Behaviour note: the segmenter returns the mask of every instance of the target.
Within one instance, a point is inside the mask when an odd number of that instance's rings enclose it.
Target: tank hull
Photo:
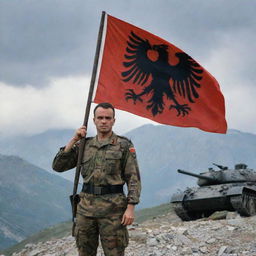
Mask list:
[[[231,183],[227,184],[221,184],[208,186],[188,188],[188,189],[181,193],[174,194],[171,199],[171,202],[177,215],[183,220],[194,220],[203,217],[207,217],[216,211],[228,210],[229,211],[237,211],[240,215],[245,216],[250,216],[256,214],[256,185],[251,183]]]

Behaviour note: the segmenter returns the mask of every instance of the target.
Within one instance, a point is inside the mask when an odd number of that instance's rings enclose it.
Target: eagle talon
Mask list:
[[[133,89],[128,89],[126,90],[130,92],[125,93],[126,98],[125,96],[126,101],[130,100],[128,99],[132,99],[135,105],[136,103],[136,101],[139,100],[140,102],[144,102],[143,101],[140,96],[140,95],[135,93]]]
[[[173,107],[174,108],[176,109],[178,113],[177,112],[177,116],[180,116],[182,114],[183,117],[188,114],[190,113],[188,112],[192,110],[191,109],[187,104],[180,105],[176,104],[178,105],[172,105],[169,107],[170,111]]]

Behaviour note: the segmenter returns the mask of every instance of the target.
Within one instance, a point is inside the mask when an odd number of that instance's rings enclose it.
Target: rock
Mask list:
[[[184,227],[178,227],[177,229],[176,227],[176,232],[180,234],[183,234],[187,232],[187,229]]]
[[[256,216],[245,218],[237,217],[225,219],[208,220],[204,220],[200,219],[195,221],[183,222],[176,218],[170,217],[170,213],[138,225],[132,226],[129,230],[130,239],[129,244],[126,250],[125,256],[136,256],[140,255],[147,256],[212,256],[256,256],[256,247],[255,243],[256,231]],[[44,242],[40,242],[36,244],[28,244],[19,252],[12,254],[12,256],[77,256],[77,251],[74,238],[71,236],[67,236],[60,239],[54,239]],[[101,246],[99,246],[97,256],[103,256],[104,254]]]
[[[139,243],[146,243],[147,238],[147,234],[146,232],[142,232],[137,230],[131,230],[133,231],[129,231],[129,236],[131,240],[134,240]]]
[[[26,249],[33,248],[34,244],[28,243],[30,244],[26,244],[25,247]]]
[[[237,219],[230,219],[226,222],[230,225],[237,226],[239,225],[239,226],[243,225],[243,219],[239,218],[235,218]]]
[[[225,251],[227,248],[227,246],[223,246],[219,249],[218,254],[218,256],[222,256]]]
[[[177,246],[173,246],[170,248],[174,251],[178,250],[177,249]]]
[[[176,237],[181,243],[185,245],[190,246],[192,245],[192,241],[188,238],[185,236],[181,234],[177,234]]]
[[[215,238],[211,238],[205,242],[208,244],[211,244],[216,242],[216,239]]]
[[[155,246],[159,243],[158,242],[155,238],[151,238],[147,240],[147,245],[151,246]]]
[[[238,213],[236,212],[228,212],[226,218],[227,219],[235,219],[238,215]]]
[[[208,217],[208,219],[213,220],[217,220],[226,219],[226,218],[228,211],[217,211],[213,213],[213,214]]]
[[[27,254],[29,256],[36,256],[40,254],[41,252],[41,250],[40,249],[36,249],[32,251]]]
[[[227,226],[228,231],[232,231],[236,229],[237,229],[237,227],[229,226]]]
[[[206,246],[201,247],[199,248],[200,252],[204,253],[205,255],[208,251],[208,250]]]

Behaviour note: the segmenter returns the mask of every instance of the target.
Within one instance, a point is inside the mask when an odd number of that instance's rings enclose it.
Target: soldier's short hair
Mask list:
[[[94,115],[95,117],[95,113],[97,109],[97,108],[101,107],[105,109],[107,109],[111,108],[113,111],[113,117],[115,117],[115,110],[112,104],[105,102],[103,103],[99,103],[94,109]]]

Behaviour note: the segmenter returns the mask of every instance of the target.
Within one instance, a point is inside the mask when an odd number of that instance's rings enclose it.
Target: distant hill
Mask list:
[[[198,173],[205,170],[209,167],[213,167],[211,163],[216,163],[229,166],[231,169],[236,163],[243,162],[252,168],[256,168],[256,135],[248,133],[241,132],[237,130],[230,129],[227,134],[221,134],[209,133],[193,128],[184,128],[162,125],[144,125],[123,135],[131,139],[135,145],[140,166],[143,186],[141,201],[139,208],[149,207],[168,202],[172,193],[176,191],[178,188],[182,189],[187,186],[196,184],[195,178],[175,173],[177,169],[183,169],[196,172]],[[67,142],[74,132],[74,130],[53,130],[32,136],[0,139],[0,153],[17,155],[47,170],[51,171],[51,162],[59,147]],[[74,170],[60,175],[73,181]]]
[[[21,136],[6,138],[0,138],[0,153],[7,155],[16,155],[48,171],[52,172],[51,165],[53,159],[58,150],[61,146],[65,145],[74,132],[74,130],[68,129],[62,130],[52,130],[42,133],[30,136]],[[73,180],[74,174],[70,173],[57,174],[61,176],[70,180]]]
[[[16,156],[8,156],[0,155],[0,249],[2,249],[12,245],[22,240],[28,236],[49,226],[71,218],[71,211],[68,197],[71,190],[72,192],[72,183],[69,181],[53,174],[51,174],[40,168]]]

